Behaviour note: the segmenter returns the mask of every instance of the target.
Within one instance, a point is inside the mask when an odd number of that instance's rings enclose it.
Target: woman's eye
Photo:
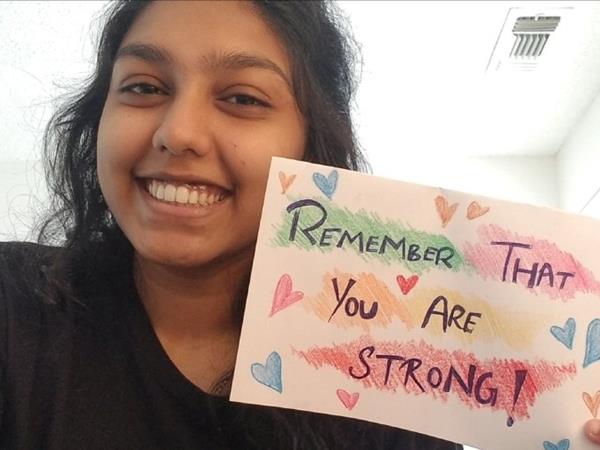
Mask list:
[[[131,84],[123,87],[118,90],[122,93],[127,93],[127,92],[139,95],[166,95],[165,91],[153,85],[145,83],[134,83],[136,84]]]
[[[238,95],[233,95],[226,98],[225,101],[229,103],[239,105],[246,106],[250,106],[269,107],[269,104],[252,96],[248,95],[240,94],[236,94]]]

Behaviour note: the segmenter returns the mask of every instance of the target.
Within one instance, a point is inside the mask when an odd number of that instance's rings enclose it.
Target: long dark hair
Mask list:
[[[96,144],[100,119],[108,91],[115,55],[127,31],[149,2],[121,1],[109,4],[98,45],[96,67],[92,75],[52,118],[46,130],[44,162],[51,203],[50,214],[40,225],[38,240],[42,243],[61,244],[66,250],[48,274],[49,282],[62,297],[77,299],[70,284],[79,258],[88,258],[99,247],[109,248],[111,255],[131,256],[131,246],[112,217],[100,189],[96,169]],[[357,143],[351,117],[351,110],[355,85],[356,46],[344,27],[342,16],[334,4],[320,1],[300,2],[256,1],[257,10],[286,45],[292,64],[294,90],[298,104],[309,126],[305,160],[353,170],[365,170],[367,166]],[[232,423],[237,423],[238,432],[231,444],[251,448],[347,448],[360,446],[367,433],[359,423],[269,408],[239,406],[229,413]],[[372,428],[369,441],[377,447],[387,440],[384,433],[373,434]],[[212,408],[211,414],[220,414],[218,401]],[[48,294],[48,300],[56,299],[56,294]]]

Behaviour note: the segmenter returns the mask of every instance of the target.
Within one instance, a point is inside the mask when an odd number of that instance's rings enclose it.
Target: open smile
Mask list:
[[[154,199],[164,203],[178,206],[197,207],[208,207],[222,202],[229,194],[225,189],[212,185],[199,185],[154,179],[145,179],[144,184],[146,190]]]

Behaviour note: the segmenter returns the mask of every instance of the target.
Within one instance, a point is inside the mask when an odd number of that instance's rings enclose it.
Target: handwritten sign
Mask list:
[[[276,157],[271,167],[249,290],[231,400],[313,411],[379,422],[487,449],[594,449],[583,437],[583,422],[600,414],[600,222],[560,212],[395,181]]]

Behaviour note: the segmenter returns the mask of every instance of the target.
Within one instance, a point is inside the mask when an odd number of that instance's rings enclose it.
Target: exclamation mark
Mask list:
[[[515,387],[513,405],[512,411],[514,412],[515,407],[521,392],[524,383],[527,375],[527,370],[515,370]],[[514,423],[514,418],[510,415],[507,420],[507,426],[512,427]]]

